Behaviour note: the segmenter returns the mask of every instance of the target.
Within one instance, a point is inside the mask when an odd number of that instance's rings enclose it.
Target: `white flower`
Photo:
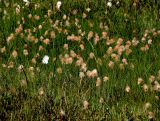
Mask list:
[[[108,7],[112,7],[112,2],[110,0],[107,4]]]
[[[148,42],[148,44],[152,44],[152,39],[149,39]]]
[[[89,103],[89,102],[85,100],[83,103],[83,107],[84,109],[88,109]]]
[[[30,1],[26,0],[23,0],[24,3],[25,1],[25,6],[29,7]]]
[[[43,58],[42,63],[44,64],[48,64],[49,56],[45,55]]]
[[[65,111],[61,109],[60,111],[60,115],[63,116],[65,116]]]
[[[127,85],[125,89],[125,91],[129,93],[131,89],[129,89],[131,88]]]
[[[58,1],[56,6],[58,10],[60,9],[62,2],[60,1]]]
[[[88,8],[86,10],[87,12],[91,12],[89,11],[92,9]]]
[[[20,12],[20,6],[18,4],[16,8],[16,13],[19,14]]]
[[[29,3],[29,1],[27,0],[23,0],[23,2]]]
[[[118,6],[120,2],[118,1],[116,3]]]

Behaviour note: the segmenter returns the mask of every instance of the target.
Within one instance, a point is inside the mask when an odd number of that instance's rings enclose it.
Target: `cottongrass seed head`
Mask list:
[[[43,65],[44,64],[48,64],[49,58],[49,56],[47,55],[45,55],[42,60]]]

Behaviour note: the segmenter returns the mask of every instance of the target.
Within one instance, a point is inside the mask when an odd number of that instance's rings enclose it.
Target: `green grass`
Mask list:
[[[152,120],[159,121],[160,107],[159,103],[160,89],[154,88],[159,86],[160,76],[160,53],[159,51],[160,45],[159,41],[160,37],[159,6],[160,2],[155,3],[149,0],[138,2],[136,7],[130,0],[122,0],[118,6],[114,0],[111,8],[107,7],[107,2],[92,0],[89,1],[85,0],[70,0],[62,2],[61,10],[56,9],[57,1],[51,0],[46,1],[38,0],[33,0],[27,8],[23,1],[13,0],[1,0],[0,5],[0,93],[0,120],[85,120],[132,121],[138,121],[142,120],[147,121]],[[125,49],[120,55],[116,49],[118,39],[123,38],[123,42],[119,45],[123,48],[130,42],[129,49],[133,51],[127,56]],[[95,68],[99,74],[93,78],[86,75]],[[70,40],[66,39],[73,34],[82,38],[78,41]],[[49,55],[49,60],[48,64],[42,64],[43,55]],[[93,37],[88,41],[88,33],[93,31]],[[16,8],[18,4],[20,7],[20,13],[16,14]],[[102,39],[102,32],[107,32],[107,37]],[[107,52],[109,47],[114,48],[110,55]],[[51,38],[50,34],[53,30],[55,33],[55,38]],[[22,24],[22,30],[16,33],[17,28]],[[142,78],[143,82],[138,86],[138,78]],[[111,39],[115,40],[111,45],[106,45]],[[152,74],[155,78],[152,83],[149,78]],[[81,66],[77,66],[77,61],[82,59]],[[79,75],[80,72],[84,72],[84,77],[81,79]],[[48,38],[50,40],[49,44],[45,44],[44,40]],[[114,63],[113,68],[108,65],[111,60]],[[108,81],[103,81],[104,76],[110,77]],[[48,16],[48,10],[52,10],[52,16]],[[140,43],[134,46],[134,38]],[[141,50],[146,46],[149,46],[149,49],[145,51]],[[91,59],[89,56],[92,51],[95,56]],[[74,57],[70,54],[72,50],[77,55]],[[41,16],[39,20],[35,20],[35,15]],[[96,35],[98,35],[99,41],[95,44]],[[126,59],[128,64],[122,63],[122,59]],[[148,44],[148,39],[152,39],[152,44]],[[64,44],[68,44],[68,49],[64,49]],[[24,50],[28,50],[28,55],[24,55]],[[9,39],[12,33],[14,37],[10,41]],[[145,42],[140,41],[145,36],[146,40]],[[87,101],[89,105],[85,106],[84,101]],[[87,15],[86,18],[82,18],[84,13]],[[131,89],[126,91],[127,85]],[[35,10],[35,5],[40,6]],[[12,52],[17,51],[17,56]],[[42,25],[42,29],[39,29],[39,25]],[[145,85],[149,88],[145,91]],[[31,13],[32,19],[28,18]],[[116,53],[117,61],[114,58]],[[87,12],[88,7],[91,11]],[[72,13],[76,10],[77,14]],[[64,14],[67,18],[63,19]],[[81,49],[82,44],[85,48]],[[43,50],[38,49],[42,46]],[[70,23],[68,27],[66,22]],[[69,64],[64,64],[65,62],[69,62]],[[58,69],[63,70],[60,73]],[[97,81],[98,77],[101,81]],[[95,85],[99,83],[99,87]],[[69,61],[66,59],[73,59]],[[23,65],[22,69],[19,68]],[[24,17],[24,23],[22,19]]]

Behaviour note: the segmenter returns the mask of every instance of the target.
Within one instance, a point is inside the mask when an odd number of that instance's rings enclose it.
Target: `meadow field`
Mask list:
[[[64,0],[60,1],[54,0],[0,0],[0,121],[160,121],[160,0]]]

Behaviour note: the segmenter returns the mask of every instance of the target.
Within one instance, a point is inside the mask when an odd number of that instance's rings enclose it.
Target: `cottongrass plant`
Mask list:
[[[93,0],[89,1],[82,0],[70,1],[30,1],[24,0],[23,2],[17,1],[5,1],[0,1],[0,10],[2,18],[0,30],[0,83],[0,116],[1,120],[158,120],[160,112],[159,108],[160,76],[160,62],[159,41],[160,36],[158,12],[158,5],[152,3],[140,1],[126,1],[110,0],[106,2]]]

